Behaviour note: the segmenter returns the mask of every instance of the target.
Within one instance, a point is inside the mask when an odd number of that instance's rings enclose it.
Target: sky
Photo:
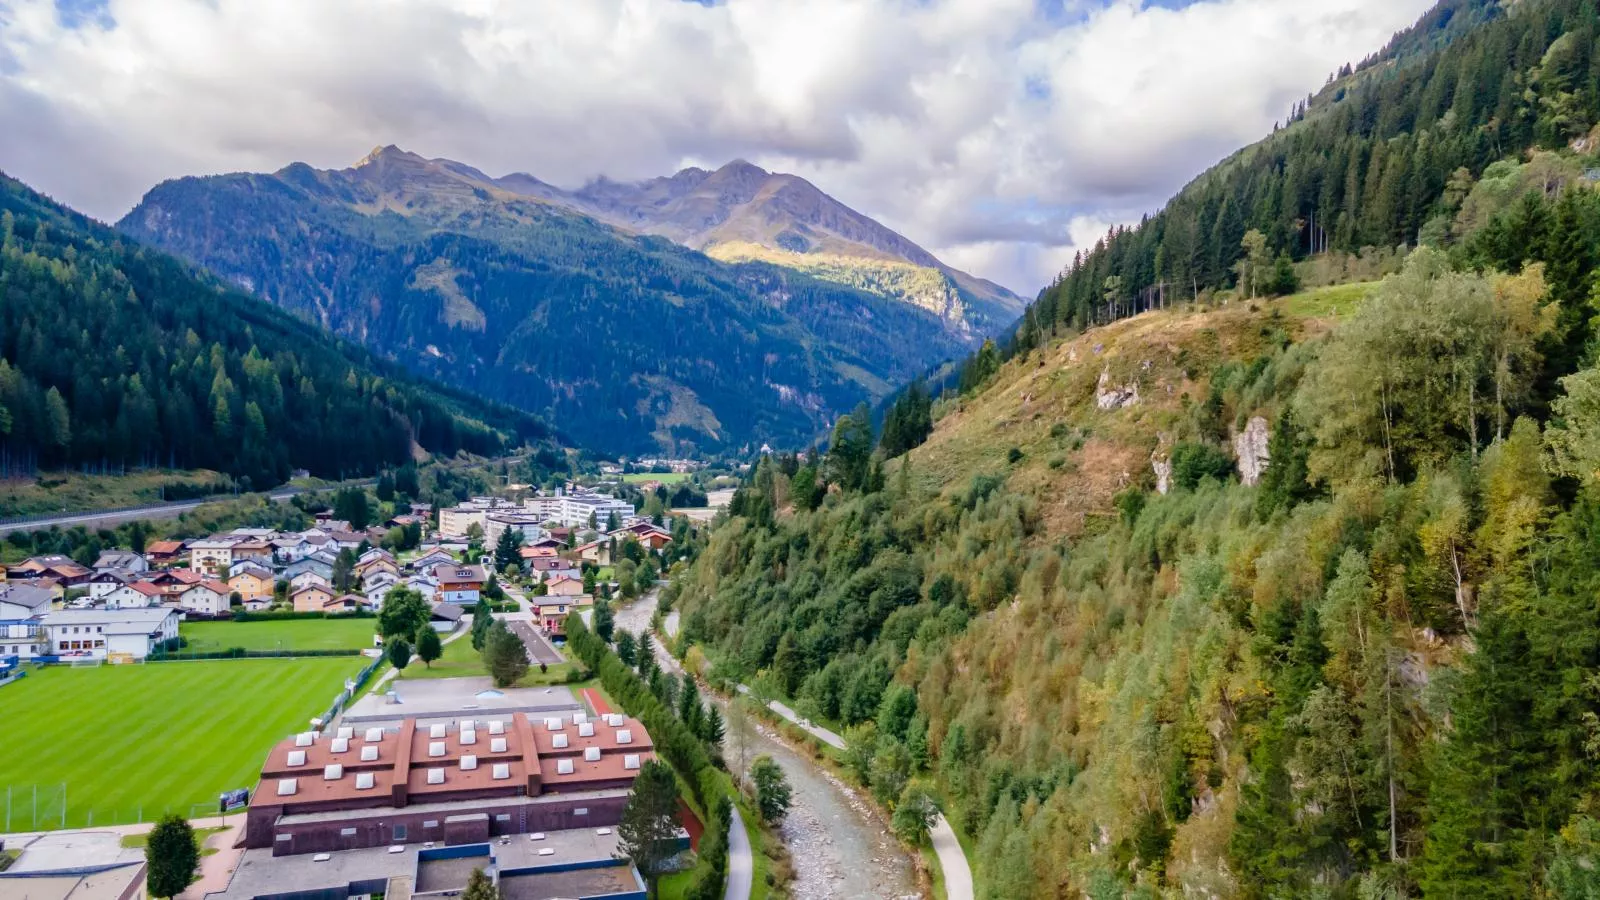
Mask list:
[[[113,222],[165,178],[238,171],[271,171],[295,161],[343,169],[380,144],[465,162],[496,176],[520,170],[567,188],[601,175],[625,181],[668,174],[690,164],[713,169],[734,158],[808,178],[823,190],[913,239],[947,262],[1031,296],[1113,224],[1135,222],[1216,161],[1265,135],[1341,64],[1359,61],[1417,18],[1432,0],[403,0],[0,0],[0,169],[97,218]]]

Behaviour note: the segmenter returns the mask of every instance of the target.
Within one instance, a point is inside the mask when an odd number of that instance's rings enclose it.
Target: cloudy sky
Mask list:
[[[521,170],[569,187],[600,174],[631,180],[742,157],[774,170],[794,172],[957,264],[1030,296],[1080,247],[1113,223],[1135,221],[1216,160],[1260,136],[1339,65],[1365,56],[1415,19],[1431,0],[456,0],[0,0],[0,169],[96,217],[114,221],[159,180],[190,174],[276,169],[292,161],[344,168],[382,143],[470,163],[494,175]]]

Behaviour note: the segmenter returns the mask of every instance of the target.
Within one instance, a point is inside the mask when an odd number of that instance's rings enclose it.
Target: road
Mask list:
[[[91,528],[108,527],[138,519],[157,519],[174,518],[207,503],[233,499],[233,495],[216,495],[211,497],[116,510],[100,510],[71,513],[41,518],[32,518],[0,524],[0,535],[20,530],[34,530],[55,526],[66,527],[80,524]],[[306,488],[286,488],[266,494],[271,501],[280,502],[313,490]]]
[[[728,873],[724,896],[724,900],[748,900],[753,890],[753,851],[739,811],[736,806],[732,810],[732,818],[730,827]]]

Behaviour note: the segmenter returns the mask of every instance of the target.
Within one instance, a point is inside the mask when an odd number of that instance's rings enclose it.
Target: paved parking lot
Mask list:
[[[524,620],[512,620],[508,622],[510,629],[521,638],[527,648],[529,657],[533,664],[545,663],[553,665],[566,662],[565,658],[533,624]]]

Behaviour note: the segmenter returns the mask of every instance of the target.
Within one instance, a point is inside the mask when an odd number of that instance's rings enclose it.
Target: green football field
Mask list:
[[[0,833],[152,820],[168,810],[187,816],[216,815],[219,793],[232,788],[254,787],[267,751],[280,739],[307,727],[309,718],[324,713],[344,684],[369,661],[361,657],[203,661],[35,670],[19,681],[0,688],[0,717],[5,721],[5,750],[0,753]]]
[[[241,647],[247,650],[301,650],[362,649],[372,647],[377,620],[373,618],[331,618],[250,622],[215,621],[209,622],[184,622],[179,631],[188,641],[185,651],[209,652]]]

